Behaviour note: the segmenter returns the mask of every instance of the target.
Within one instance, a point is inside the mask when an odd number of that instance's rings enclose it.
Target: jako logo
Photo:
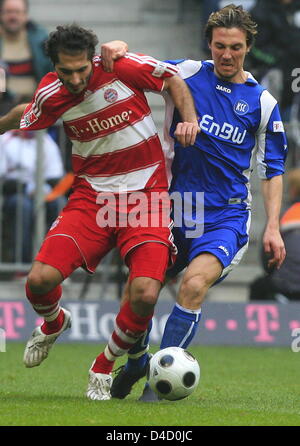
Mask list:
[[[214,117],[207,114],[205,114],[202,118],[199,124],[201,129],[202,130],[206,131],[226,140],[230,140],[237,144],[242,144],[246,135],[247,131],[245,129],[242,134],[239,127],[233,127],[230,123],[224,122],[222,126],[214,121]]]
[[[224,251],[227,257],[229,256],[229,252],[228,251],[224,246],[220,245],[219,247],[218,245],[218,248]]]
[[[225,87],[218,84],[216,87],[217,90],[223,91],[227,93],[231,93],[231,89]]]

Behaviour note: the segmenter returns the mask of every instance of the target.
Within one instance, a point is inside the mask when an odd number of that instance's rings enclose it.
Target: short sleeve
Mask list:
[[[58,118],[55,113],[55,104],[53,98],[56,92],[60,91],[61,82],[54,73],[48,73],[41,81],[36,91],[32,101],[26,108],[21,119],[20,125],[20,129],[25,130],[38,130],[47,128],[55,123]]]
[[[257,133],[257,159],[258,175],[260,179],[268,179],[278,175],[283,175],[285,168],[285,161],[287,154],[288,145],[284,127],[276,100],[265,90],[262,95],[261,100],[261,113],[262,117],[260,127]]]
[[[162,91],[164,83],[164,79],[175,75],[179,72],[177,67],[169,63],[160,61],[150,56],[132,53],[127,53],[125,57],[115,62],[115,71],[120,79],[138,89],[145,90]]]

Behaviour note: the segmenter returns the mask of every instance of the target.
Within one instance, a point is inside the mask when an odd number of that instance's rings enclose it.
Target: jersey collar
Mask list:
[[[251,85],[257,85],[258,83],[257,81],[250,72],[246,71],[245,72],[247,75],[247,79],[244,84]],[[206,60],[205,62],[209,63],[211,66],[212,72],[214,69],[214,61],[212,60]],[[240,85],[242,84],[237,84]]]

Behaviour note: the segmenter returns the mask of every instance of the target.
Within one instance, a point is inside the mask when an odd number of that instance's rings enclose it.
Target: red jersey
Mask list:
[[[144,91],[151,90],[160,92],[163,88],[164,79],[177,73],[177,67],[146,56],[128,53],[125,57],[116,61],[113,73],[108,73],[103,70],[100,56],[94,56],[92,63],[92,73],[87,88],[78,95],[71,94],[61,82],[55,72],[47,74],[41,81],[31,104],[27,106],[21,121],[20,128],[36,130],[46,128],[54,124],[60,117],[63,121],[66,133],[73,143],[72,156],[73,171],[76,177],[74,184],[76,188],[83,186],[97,192],[116,192],[156,189],[168,189],[166,174],[164,156],[157,132]]]

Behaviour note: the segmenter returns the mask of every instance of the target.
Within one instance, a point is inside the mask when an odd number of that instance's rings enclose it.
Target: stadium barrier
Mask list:
[[[16,180],[16,189],[17,193],[16,208],[16,227],[14,232],[11,227],[6,227],[5,215],[3,211],[4,198],[3,185],[5,180],[5,176],[0,177],[0,266],[0,272],[11,272],[16,271],[20,272],[29,270],[30,264],[27,264],[22,261],[22,247],[24,234],[23,227],[23,222],[22,211],[24,187],[22,180],[22,174]],[[34,207],[32,227],[33,237],[32,243],[33,253],[37,252],[41,244],[44,237],[46,225],[45,218],[44,179],[43,135],[44,131],[36,131],[36,166],[34,179],[36,187],[33,195]],[[11,252],[12,242],[15,247],[15,253]],[[8,245],[8,242],[12,237],[14,237]]]
[[[300,333],[300,303],[280,304],[269,302],[252,302],[248,304],[242,303],[206,303],[203,307],[203,314],[199,329],[193,341],[194,344],[213,345],[282,346],[290,346],[293,341],[293,333]],[[113,324],[120,305],[117,301],[87,301],[81,302],[68,300],[62,305],[72,312],[72,327],[59,338],[59,342],[103,343],[107,341],[113,329]],[[29,303],[24,300],[7,301],[3,300],[0,304],[0,326],[5,334],[7,344],[12,341],[26,341],[30,335],[34,327],[40,324],[41,320],[33,311]],[[151,344],[159,344],[163,333],[164,327],[173,304],[173,302],[159,302],[156,307],[151,338]]]

